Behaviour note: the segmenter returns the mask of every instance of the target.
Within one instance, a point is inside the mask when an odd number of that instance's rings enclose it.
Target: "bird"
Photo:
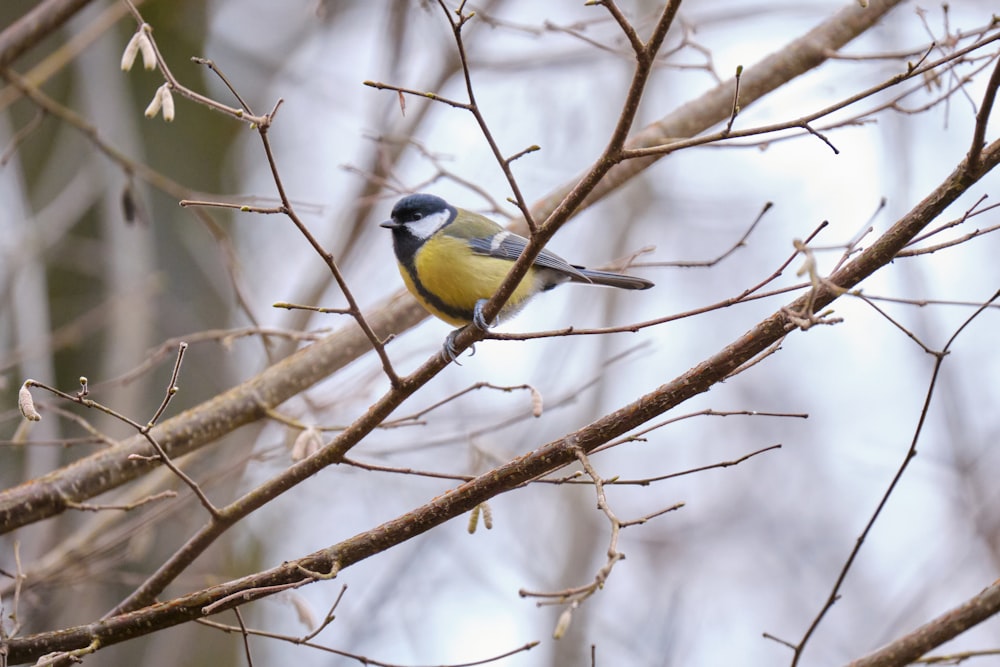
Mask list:
[[[455,359],[454,338],[463,327],[472,324],[483,331],[517,313],[531,297],[567,282],[606,286],[634,290],[644,290],[655,286],[652,282],[641,278],[591,269],[572,264],[548,250],[541,251],[494,321],[487,322],[482,309],[502,283],[513,264],[522,254],[529,240],[507,230],[485,216],[453,206],[439,196],[424,193],[406,195],[394,205],[389,219],[379,225],[391,230],[394,250],[401,276],[408,290],[429,313],[458,328],[450,333],[442,352],[450,361]]]

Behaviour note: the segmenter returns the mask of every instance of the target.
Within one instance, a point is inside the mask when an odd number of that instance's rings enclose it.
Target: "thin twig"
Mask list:
[[[144,432],[148,432],[157,422],[174,396],[179,390],[177,384],[184,355],[188,347],[188,342],[181,341],[178,345],[177,355],[168,385],[161,403],[150,420],[149,420],[144,428]]]
[[[257,629],[247,628],[245,632],[249,635],[278,640],[318,650],[355,661],[366,667],[409,667],[396,663],[384,662],[368,656],[348,652],[321,644],[295,636]],[[444,664],[439,667],[475,667],[501,661],[516,654],[528,651],[539,645],[538,641],[533,641],[519,647],[494,656],[469,662]],[[243,632],[240,627],[229,625],[206,619],[197,619],[200,624],[223,632],[232,633]]]
[[[235,607],[233,610],[240,628],[240,633],[243,641],[243,645],[248,667],[253,667],[253,663],[249,640],[249,635],[239,607]]]
[[[68,508],[83,511],[89,511],[93,512],[110,510],[129,511],[134,509],[159,500],[177,498],[177,493],[171,490],[167,490],[159,493],[147,496],[131,503],[123,504],[102,504],[98,505],[83,503],[77,503],[69,500],[65,501]]]
[[[740,83],[742,78],[743,65],[737,66],[734,78],[734,88],[732,110],[728,121],[722,134],[727,137],[730,134],[735,120],[741,109],[739,102]]]
[[[934,357],[934,364],[928,384],[920,414],[909,445],[897,470],[854,545],[839,573],[825,602],[800,640],[795,646],[791,667],[796,667],[799,663],[806,645],[828,612],[839,599],[842,586],[865,541],[916,454],[916,449],[929,413],[932,400],[942,366],[958,336],[976,319],[987,310],[988,305],[1000,297],[998,290],[958,327],[940,351],[929,351]],[[900,655],[900,661],[896,664],[905,664]],[[920,654],[911,656],[916,659]]]
[[[156,54],[157,66],[171,90],[209,109],[221,112],[250,125],[260,127],[270,123],[273,112],[265,116],[255,116],[244,108],[235,108],[212,99],[185,86],[174,76],[158,47],[156,41],[152,35],[152,28],[143,18],[131,0],[124,0],[138,25],[137,29],[145,32]]]
[[[950,62],[959,61],[967,55],[992,43],[1000,40],[1000,32],[979,40],[942,58],[920,66],[911,66],[905,71],[854,95],[850,96],[824,108],[793,120],[733,131],[727,133],[719,132],[686,139],[680,139],[657,146],[627,149],[624,153],[624,158],[631,159],[654,156],[662,156],[682,149],[751,136],[758,136],[796,128],[800,128],[819,137],[836,150],[819,132],[810,127],[810,123],[874,95],[882,91],[935,70]]]
[[[980,107],[976,115],[976,122],[971,146],[968,155],[968,160],[971,170],[975,171],[980,168],[980,160],[983,148],[986,144],[985,137],[988,122],[996,99],[997,93],[1000,88],[1000,57],[996,62],[991,76],[986,87]]]

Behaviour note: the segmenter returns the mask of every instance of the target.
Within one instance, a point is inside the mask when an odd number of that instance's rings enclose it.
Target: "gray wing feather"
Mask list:
[[[528,242],[524,237],[508,232],[501,232],[492,237],[468,239],[469,246],[478,253],[515,262],[522,254]],[[534,262],[535,267],[553,270],[579,281],[590,282],[588,278],[576,267],[555,254],[543,249]]]

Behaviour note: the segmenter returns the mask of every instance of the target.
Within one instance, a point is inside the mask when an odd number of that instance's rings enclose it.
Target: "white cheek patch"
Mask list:
[[[491,241],[490,250],[490,254],[495,255],[506,239],[511,236],[511,232],[503,231],[496,234]]]
[[[410,222],[406,225],[407,229],[416,237],[423,240],[431,236],[449,221],[451,214],[449,210],[445,209],[416,221]]]

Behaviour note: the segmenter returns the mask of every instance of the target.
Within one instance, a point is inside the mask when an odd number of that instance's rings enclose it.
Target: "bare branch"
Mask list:
[[[980,315],[987,310],[987,305],[1000,297],[999,290],[959,326],[939,352],[928,350],[935,358],[935,362],[925,395],[920,415],[909,446],[894,476],[858,538],[853,549],[842,567],[826,601],[795,648],[792,667],[797,665],[809,640],[827,613],[838,600],[843,583],[874,525],[916,454],[916,448],[925,424],[942,365],[957,337]],[[908,664],[934,646],[947,641],[943,639],[938,643],[926,648],[920,653],[908,658],[902,657],[895,651],[894,662],[884,664],[903,665]],[[900,639],[894,646],[908,646],[910,651],[916,650],[920,642],[915,638],[920,634],[920,630],[908,636],[911,640],[908,644]],[[1000,604],[994,604],[991,615],[1000,611]],[[950,620],[947,628],[955,628],[958,624]]]

